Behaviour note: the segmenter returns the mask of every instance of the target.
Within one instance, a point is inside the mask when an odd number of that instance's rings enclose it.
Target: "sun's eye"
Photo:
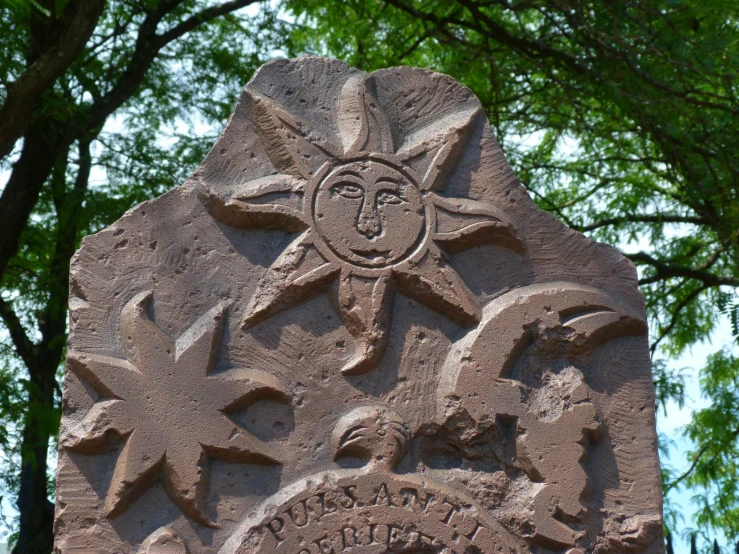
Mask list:
[[[387,204],[398,204],[402,203],[406,201],[398,192],[386,190],[384,190],[379,193],[377,197],[378,203],[382,205]]]
[[[340,183],[331,187],[331,196],[333,197],[338,194],[339,195],[346,198],[356,199],[362,197],[364,193],[363,189],[359,186],[355,184],[349,183]]]

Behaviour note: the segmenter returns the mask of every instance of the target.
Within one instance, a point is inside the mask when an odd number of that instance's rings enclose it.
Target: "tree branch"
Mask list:
[[[219,17],[233,12],[255,3],[260,0],[234,0],[204,9],[188,18],[170,30],[159,36],[159,41],[162,47],[196,28],[201,25],[209,22]]]
[[[675,214],[636,214],[632,215],[609,218],[575,228],[581,232],[586,232],[598,229],[604,227],[632,223],[682,223],[698,225],[704,225],[709,222],[705,219],[700,217],[690,216],[682,216]]]
[[[10,153],[14,145],[21,135],[31,116],[34,104],[38,97],[53,84],[69,67],[81,53],[94,30],[102,13],[104,0],[81,0],[73,4],[76,10],[59,41],[46,51],[28,67],[18,79],[7,86],[7,97],[0,111],[0,159]]]
[[[708,271],[686,267],[678,266],[669,264],[655,258],[644,252],[624,255],[635,263],[648,265],[656,269],[656,275],[638,280],[640,285],[645,285],[650,284],[673,277],[683,277],[697,280],[703,283],[707,286],[726,286],[739,287],[739,278],[726,276],[717,275]]]
[[[712,443],[708,442],[703,445],[693,457],[693,461],[688,469],[666,486],[668,492],[677,486],[681,482],[690,476],[696,468],[701,459],[711,445]],[[735,438],[739,436],[739,428],[735,428],[731,433],[731,437]]]
[[[36,346],[28,335],[12,305],[0,296],[0,316],[8,331],[16,351],[21,358],[33,377],[36,372],[37,362],[37,355]]]
[[[541,41],[527,39],[515,36],[504,27],[496,22],[479,10],[478,6],[468,0],[456,0],[459,4],[467,8],[476,21],[484,24],[487,31],[476,29],[481,34],[513,49],[533,59],[543,55],[560,62],[578,74],[585,75],[589,72],[575,57],[568,53],[554,48]],[[430,14],[419,10],[403,0],[385,0],[390,4],[407,13],[423,20],[429,20],[441,30],[445,22]],[[469,24],[459,21],[459,23],[469,28]]]
[[[25,134],[20,157],[14,166],[0,198],[0,220],[3,232],[0,238],[0,283],[10,260],[18,251],[20,236],[35,205],[45,182],[58,159],[67,155],[67,149],[61,146],[54,128],[37,129],[35,125],[30,125]]]
[[[397,59],[401,61],[411,54],[426,40],[432,36],[430,31],[427,30],[422,34],[403,52],[397,56]]]
[[[92,162],[90,146],[95,137],[91,135],[78,143],[79,165],[73,187],[70,191],[63,187],[61,191],[52,191],[57,217],[57,227],[54,245],[54,250],[49,270],[50,279],[47,287],[49,294],[43,314],[43,318],[39,318],[39,328],[42,335],[41,344],[45,358],[48,367],[58,367],[63,352],[64,342],[58,339],[66,334],[69,293],[69,265],[77,243],[77,236],[82,223],[80,212],[88,188]]]
[[[150,12],[140,27],[135,49],[128,66],[112,88],[89,108],[87,118],[82,118],[68,127],[65,136],[65,141],[70,144],[79,139],[89,132],[102,126],[107,118],[135,93],[158,54],[165,46],[201,25],[207,23],[220,16],[228,14],[255,3],[260,0],[234,0],[206,8],[186,19],[162,35],[157,34],[157,26],[168,10],[172,10],[182,0],[169,0],[158,5],[156,9]]]
[[[703,285],[695,289],[672,310],[672,315],[669,323],[664,327],[660,329],[659,335],[650,346],[651,355],[655,353],[658,346],[669,334],[675,327],[679,321],[680,317],[680,312],[697,297],[710,287]]]

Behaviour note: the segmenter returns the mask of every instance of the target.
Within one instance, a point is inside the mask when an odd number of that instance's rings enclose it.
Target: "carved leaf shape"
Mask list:
[[[393,269],[394,281],[397,285],[399,291],[447,317],[463,327],[474,325],[480,321],[481,309],[473,294],[451,265],[442,252],[430,244],[429,250],[423,258],[417,262],[403,264]]]
[[[274,314],[294,306],[326,287],[338,274],[340,269],[327,262],[314,247],[311,231],[306,231],[292,242],[267,271],[259,283],[246,311],[242,324],[245,328],[253,325]]]
[[[345,270],[338,281],[333,297],[342,321],[355,340],[355,352],[352,358],[343,366],[342,373],[349,375],[363,374],[376,366],[386,350],[394,300],[394,290],[389,285],[389,280],[387,276],[376,278],[362,278]]]
[[[280,174],[256,179],[225,193],[213,190],[200,181],[197,191],[199,198],[210,214],[219,221],[235,228],[249,228],[280,229],[289,232],[303,231],[309,227],[302,210],[304,182],[289,175]]]

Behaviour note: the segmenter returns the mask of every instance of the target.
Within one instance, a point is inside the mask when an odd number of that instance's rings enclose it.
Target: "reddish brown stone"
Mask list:
[[[111,227],[85,240],[72,265],[71,331],[59,457],[56,547],[58,552],[232,554],[545,553],[570,554],[662,553],[660,480],[644,309],[633,266],[616,251],[573,232],[536,207],[513,175],[474,95],[451,78],[421,69],[397,68],[366,74],[333,59],[305,58],[266,64],[247,86],[222,136],[190,180],[161,197],[136,207]]]

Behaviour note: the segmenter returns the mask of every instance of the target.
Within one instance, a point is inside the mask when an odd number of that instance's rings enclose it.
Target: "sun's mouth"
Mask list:
[[[390,258],[393,250],[365,250],[355,249],[351,248],[352,253],[369,261],[376,262],[383,262]]]

